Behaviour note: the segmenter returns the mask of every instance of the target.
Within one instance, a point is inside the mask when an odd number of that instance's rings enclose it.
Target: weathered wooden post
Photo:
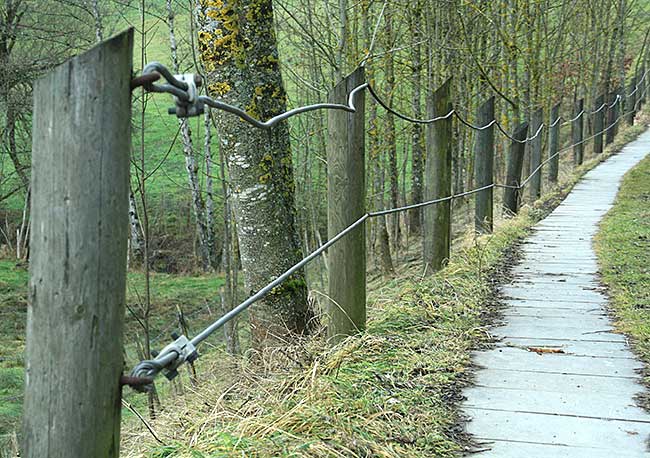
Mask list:
[[[530,197],[533,201],[541,197],[542,171],[541,169],[537,170],[540,166],[542,161],[542,136],[540,131],[537,136],[530,141],[530,168],[529,173],[533,175],[530,180]],[[543,122],[543,109],[539,108],[533,112],[531,122],[531,135],[537,134]]]
[[[629,126],[631,126],[634,124],[634,120],[636,116],[636,100],[637,96],[636,85],[637,77],[633,76],[629,84],[628,89],[628,93],[626,105],[627,112],[626,113],[626,121]]]
[[[619,130],[621,125],[621,118],[625,112],[625,93],[623,85],[619,85],[615,92],[619,97],[619,101],[614,108],[614,115],[612,131],[613,136],[614,140],[618,135]]]
[[[339,110],[328,110],[328,143],[327,147],[328,167],[328,234],[330,239],[365,214],[365,102],[364,91],[357,93],[354,101],[357,112],[351,113]],[[333,344],[345,337],[365,329],[366,317],[366,239],[365,226],[362,224],[329,249],[329,313],[328,335]],[[365,82],[364,68],[359,68],[339,83],[331,92],[329,98],[330,103],[346,104],[351,91]]]
[[[549,181],[552,183],[556,183],[558,179],[559,169],[559,157],[558,153],[559,147],[560,119],[560,105],[558,102],[551,110],[549,133]]]
[[[607,108],[606,120],[607,130],[605,136],[605,145],[609,145],[613,142],[615,135],[615,122],[617,115],[617,108],[620,102],[617,101],[617,91],[613,91],[609,93],[608,101],[609,100],[608,104],[610,105],[617,103],[613,106]]]
[[[475,186],[479,188],[492,185],[494,184],[494,125],[476,132],[475,157]],[[475,196],[475,230],[479,233],[491,233],[493,230],[493,188],[489,188],[479,192]],[[477,124],[480,126],[486,126],[494,120],[494,106],[495,98],[491,97],[478,108],[477,115]]]
[[[131,84],[133,33],[130,29],[60,66],[36,83],[34,93],[31,214],[32,222],[28,317],[27,321],[26,376],[22,456],[32,458],[55,457],[117,457],[119,453],[121,390],[119,382],[123,367],[123,328],[125,303],[131,110]]]
[[[593,147],[595,156],[603,153],[603,135],[605,116],[605,110],[603,107],[605,100],[603,93],[596,98],[595,103],[594,111],[595,111],[593,120],[594,132],[594,145]]]
[[[452,175],[452,116],[428,125],[426,131],[426,156],[424,187],[424,197],[425,201],[443,198],[451,195]],[[451,201],[447,201],[424,207],[423,216],[424,225],[423,252],[424,262],[430,273],[440,270],[447,262],[450,256],[451,238]],[[428,99],[427,110],[429,118],[447,115],[452,109],[451,94],[451,79],[449,79]]]
[[[574,165],[580,165],[583,163],[584,155],[584,144],[583,140],[584,136],[584,99],[580,99],[575,103],[574,107],[572,127],[572,131],[573,157]]]
[[[648,75],[646,75],[646,68],[645,63],[641,66],[637,80],[637,84],[639,85],[638,104],[637,109],[640,110],[646,101],[646,89],[648,86]]]
[[[519,203],[521,177],[526,144],[525,142],[528,132],[528,123],[524,122],[516,128],[512,136],[515,139],[511,141],[510,152],[508,158],[506,178],[506,186],[504,190],[503,205],[506,213],[514,214],[518,213]]]

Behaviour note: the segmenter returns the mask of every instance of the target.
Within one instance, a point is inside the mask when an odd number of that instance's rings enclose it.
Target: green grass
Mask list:
[[[486,328],[496,310],[493,292],[510,251],[531,225],[558,204],[582,174],[608,157],[645,129],[640,125],[622,131],[604,155],[588,160],[572,174],[565,174],[562,187],[554,189],[533,205],[525,206],[518,217],[501,223],[494,235],[457,243],[449,267],[434,276],[424,276],[417,266],[401,267],[397,278],[390,281],[378,280],[370,286],[368,331],[331,349],[318,338],[299,343],[256,359],[232,358],[217,350],[202,357],[201,384],[196,393],[165,400],[161,416],[152,423],[165,445],[154,442],[138,422],[127,421],[124,430],[123,455],[129,457],[222,457],[239,456],[262,457],[407,457],[456,456],[467,442],[457,427],[459,420],[455,405],[459,399],[459,390],[470,378],[470,351],[486,342]]]
[[[498,276],[507,251],[533,221],[527,213],[504,225],[496,234],[466,245],[444,272],[423,278],[419,265],[403,269],[398,278],[374,286],[369,302],[368,332],[353,338],[330,350],[318,339],[290,349],[300,367],[293,370],[279,369],[262,378],[245,360],[234,361],[219,353],[207,356],[219,362],[219,373],[210,376],[210,383],[201,385],[200,396],[189,396],[173,407],[174,414],[160,420],[155,426],[160,433],[176,437],[164,446],[152,446],[146,457],[219,457],[360,456],[409,457],[454,456],[460,447],[452,432],[457,417],[453,412],[456,388],[467,381],[470,350],[485,340],[485,315],[493,296],[493,279]],[[196,431],[203,431],[191,445],[187,445]]]
[[[613,311],[615,315],[617,328],[630,337],[638,354],[646,363],[650,363],[650,158],[646,158],[625,176],[614,207],[606,216],[601,224],[596,240],[596,248],[600,262],[603,282],[609,287]]]
[[[27,302],[28,273],[24,265],[10,260],[0,260],[0,449],[6,436],[11,433],[19,421],[22,408],[23,378],[23,359]],[[150,321],[154,348],[159,348],[170,342],[170,333],[178,328],[176,314],[178,304],[187,315],[191,330],[195,332],[214,319],[220,312],[220,308],[214,305],[219,302],[219,290],[224,284],[223,278],[214,274],[195,276],[153,273],[151,279],[152,312]],[[128,272],[127,283],[127,304],[134,309],[138,309],[139,303],[143,297],[145,280],[143,272]],[[135,320],[127,313],[126,320],[127,324],[125,340],[128,363],[132,364],[135,358],[134,340],[137,333],[141,333]],[[214,341],[220,341],[218,335]]]

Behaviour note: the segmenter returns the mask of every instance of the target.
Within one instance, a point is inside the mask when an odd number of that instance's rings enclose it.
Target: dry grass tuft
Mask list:
[[[399,267],[395,279],[376,278],[369,285],[369,319],[367,333],[350,338],[330,349],[318,336],[251,358],[235,358],[217,350],[202,357],[199,369],[202,376],[198,387],[168,402],[152,425],[165,444],[160,446],[139,423],[129,422],[124,432],[123,456],[128,457],[378,457],[455,457],[469,442],[457,425],[461,422],[455,407],[460,398],[460,388],[469,382],[471,350],[490,343],[489,320],[500,308],[495,298],[495,288],[507,266],[508,254],[534,223],[554,206],[578,180],[578,176],[598,163],[643,129],[625,130],[607,155],[586,162],[575,175],[565,175],[563,186],[554,189],[533,205],[525,205],[517,218],[499,220],[495,234],[477,238],[470,231],[455,244],[453,260],[445,270],[435,275],[424,275],[421,266],[414,262]]]

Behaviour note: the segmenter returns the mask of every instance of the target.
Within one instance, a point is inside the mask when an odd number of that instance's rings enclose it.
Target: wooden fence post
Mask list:
[[[603,133],[605,117],[605,111],[607,111],[603,107],[605,100],[604,94],[600,94],[595,101],[594,111],[599,110],[594,115],[593,121],[594,131],[594,147],[593,145],[594,154],[597,155],[602,154],[603,150]]]
[[[494,124],[491,127],[477,132],[475,151],[475,187],[480,188],[494,184]],[[492,233],[493,229],[493,187],[479,192],[475,196],[475,230],[479,233]],[[487,125],[495,119],[494,112],[494,106],[495,98],[491,97],[478,108],[476,121],[479,126],[483,126]]]
[[[584,111],[584,99],[580,99],[575,103],[572,117],[577,118],[572,121],[572,134],[573,154],[574,165],[580,165],[583,163],[584,155],[584,122],[585,114],[580,115],[580,113]]]
[[[31,458],[54,457],[117,457],[119,453],[121,390],[119,382],[123,367],[123,333],[126,279],[131,106],[130,84],[132,67],[133,31],[129,30],[58,67],[35,84],[34,96],[32,171],[32,226],[26,357],[26,378],[23,432],[23,456]]]
[[[636,116],[636,100],[637,96],[636,85],[637,77],[633,76],[629,84],[628,89],[628,96],[626,106],[627,111],[626,116],[627,125],[631,126],[634,124],[634,120]]]
[[[452,116],[428,125],[426,131],[426,156],[424,187],[424,197],[425,201],[447,197],[451,195],[452,178]],[[425,207],[423,211],[424,223],[423,254],[424,262],[430,273],[440,270],[447,262],[450,256],[451,236],[451,203],[449,200]],[[432,94],[427,103],[427,111],[430,118],[447,115],[452,109],[451,94],[451,79],[448,79],[441,87]]]
[[[616,109],[620,102],[612,107],[607,109],[606,121],[607,129],[605,136],[605,145],[609,145],[613,142],[615,134],[614,124],[616,119]],[[608,104],[611,105],[616,101],[617,91],[613,91],[609,93]]]
[[[542,137],[541,132],[535,138],[530,141],[530,168],[529,173],[534,174],[530,180],[530,196],[533,201],[541,197],[542,174],[542,170],[535,170],[541,165],[542,159]],[[543,122],[543,109],[539,108],[533,112],[531,122],[531,135],[535,135]]]
[[[614,139],[618,136],[622,120],[618,119],[623,115],[625,108],[625,92],[623,83],[620,84],[616,90],[616,92],[619,96],[619,101],[615,107],[614,120],[613,128],[612,128]]]
[[[506,213],[516,214],[518,212],[519,202],[521,177],[526,144],[525,142],[528,132],[528,123],[524,122],[517,127],[512,135],[515,140],[511,140],[510,153],[508,157],[506,180],[506,187],[504,190],[503,205]]]
[[[646,71],[645,62],[641,67],[641,73],[637,79],[639,86],[639,93],[637,98],[639,99],[639,105],[637,108],[639,111],[645,104],[645,99],[647,95],[646,90],[648,86],[648,75],[644,72]]]
[[[559,169],[559,157],[558,153],[559,147],[559,140],[560,126],[561,122],[558,120],[560,116],[560,105],[558,102],[551,110],[549,133],[549,181],[552,183],[556,183],[558,179]]]
[[[328,110],[328,142],[327,147],[328,169],[328,235],[330,239],[365,214],[365,98],[363,90],[355,96],[356,113],[351,113],[340,110]],[[329,249],[329,299],[328,312],[329,316],[328,335],[333,343],[365,329],[366,317],[366,238],[365,225],[362,224]],[[359,68],[340,82],[331,92],[329,98],[330,103],[347,104],[349,92],[365,82],[364,68]]]

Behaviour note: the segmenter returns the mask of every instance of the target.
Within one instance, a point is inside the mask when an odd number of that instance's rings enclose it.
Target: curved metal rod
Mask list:
[[[455,110],[453,109],[445,115],[436,117],[429,119],[419,119],[410,117],[402,114],[394,110],[385,103],[374,90],[369,84],[366,84],[367,88],[374,99],[388,112],[403,120],[413,123],[420,124],[431,124],[435,122],[447,119],[451,116],[455,114]]]
[[[276,125],[280,122],[291,117],[303,113],[323,109],[341,110],[354,113],[357,110],[354,104],[355,95],[369,86],[366,82],[350,91],[347,105],[340,104],[326,103],[314,104],[293,109],[264,121],[259,120],[254,118],[242,109],[206,96],[202,96],[198,97],[199,101],[211,107],[234,114],[255,127],[263,129],[268,129]]]
[[[540,125],[535,134],[523,140],[519,140],[510,135],[503,127],[499,122],[495,122],[496,125],[502,134],[512,141],[521,144],[526,143],[535,139],[541,132],[545,126],[544,122]]]
[[[460,122],[469,128],[478,131],[482,131],[487,129],[491,127],[497,123],[496,119],[494,119],[487,124],[483,126],[477,126],[469,122],[462,117],[456,112],[455,111],[455,115],[459,122]]]

